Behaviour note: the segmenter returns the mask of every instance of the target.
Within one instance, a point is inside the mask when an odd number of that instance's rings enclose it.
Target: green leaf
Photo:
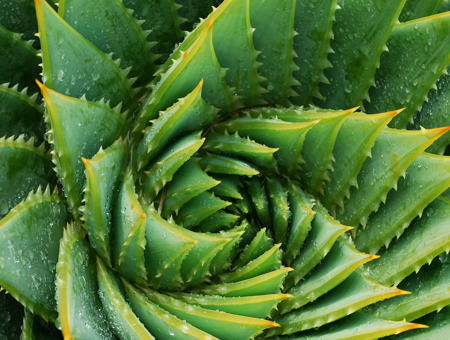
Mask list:
[[[310,302],[315,300],[326,293],[339,284],[361,265],[378,257],[377,256],[365,254],[358,252],[350,243],[343,240],[338,240],[333,246],[322,262],[310,272],[311,274],[302,281],[288,290],[287,293],[293,295],[293,297],[281,303],[279,307],[280,314],[283,314],[293,309],[298,309]]]
[[[289,97],[297,95],[291,87],[300,83],[293,77],[293,72],[299,70],[298,66],[294,63],[294,59],[297,55],[293,48],[296,33],[294,29],[296,1],[291,0],[269,1],[264,0],[262,1],[252,1],[250,8],[250,21],[255,30],[254,35],[255,47],[258,51],[258,61],[263,64],[257,70],[266,80],[262,83],[269,93],[264,93],[264,98],[271,104],[286,105],[290,105]],[[270,17],[270,25],[267,24],[267,17]]]
[[[181,24],[182,29],[187,32],[192,31],[194,25],[198,23],[201,18],[206,18],[213,8],[212,9],[213,4],[213,0],[186,0],[180,5],[182,5],[178,12],[182,18],[188,19]]]
[[[253,223],[249,223],[247,219],[240,214],[240,225],[245,227],[245,231],[240,240],[238,246],[233,248],[232,252],[231,252],[229,260],[232,262],[233,266],[231,269],[233,270],[237,268],[236,262],[238,261],[238,256],[242,255],[243,250],[247,248],[247,245],[249,245],[257,234],[260,229]],[[261,248],[261,254],[255,254],[255,258],[262,254],[263,250]],[[264,250],[268,250],[273,244],[271,244]]]
[[[135,223],[126,238],[120,251],[118,267],[120,272],[123,277],[128,278],[136,282],[141,283],[146,282],[147,272],[145,266],[145,259],[144,255],[146,242],[145,233],[145,219],[141,219]]]
[[[350,188],[357,185],[357,177],[366,158],[371,155],[371,150],[377,138],[384,128],[398,111],[394,111],[373,115],[368,115],[360,113],[355,113],[347,118],[342,125],[335,142],[333,154],[334,161],[333,166],[333,170],[330,174],[330,181],[325,183],[324,193],[320,201],[334,214],[338,205],[343,209],[345,197],[350,198]]]
[[[429,326],[429,328],[420,329],[409,332],[396,336],[395,337],[396,340],[398,339],[419,340],[426,338],[431,339],[445,339],[450,330],[450,307],[446,306],[439,312],[435,313],[431,313],[417,320],[417,321]],[[386,338],[390,340],[390,338]]]
[[[181,273],[185,284],[189,287],[194,287],[205,281],[210,274],[209,270],[211,263],[217,255],[224,251],[226,252],[227,244],[231,242],[234,244],[233,239],[221,234],[204,234],[187,231],[187,232],[196,242],[186,257],[181,268]]]
[[[209,285],[204,287],[191,290],[193,292],[201,293],[209,295],[219,295],[227,297],[234,297],[247,296],[271,294],[275,294],[279,293],[284,279],[288,272],[292,271],[292,268],[283,268],[245,280],[233,283],[223,283],[215,285]]]
[[[120,186],[113,213],[111,240],[111,247],[112,263],[124,277],[134,282],[142,283],[146,282],[147,276],[144,253],[146,244],[145,232],[146,226],[146,215],[141,206],[138,196],[135,192],[134,180],[130,169],[124,174],[124,180]]]
[[[436,14],[440,8],[444,1],[442,0],[428,0],[430,1],[407,0],[404,6],[400,15],[399,20],[403,22],[412,20],[431,15]]]
[[[338,7],[337,0],[297,0],[295,6],[296,6],[295,13],[294,28],[297,35],[294,36],[294,48],[297,55],[294,60],[300,69],[293,72],[294,77],[299,81],[301,85],[293,87],[298,94],[298,97],[293,97],[289,99],[296,105],[303,105],[310,104],[314,97],[324,99],[319,91],[319,83],[328,83],[328,79],[324,75],[323,70],[331,65],[326,56],[332,51],[330,47],[330,40],[333,36],[332,26],[335,19],[335,12]]]
[[[39,64],[40,61],[36,51],[32,46],[32,41],[27,42],[21,39],[20,35],[9,31],[0,24],[0,49],[2,52],[0,55],[0,84],[7,83],[14,85],[19,84],[20,91],[25,87],[30,87],[31,91],[35,92],[37,89],[34,82],[34,79],[38,78],[41,71]]]
[[[227,175],[214,174],[213,178],[221,182],[210,190],[217,196],[233,198],[237,199],[241,199],[243,198],[240,192],[240,185],[241,181],[239,176]]]
[[[302,150],[304,140],[307,133],[318,121],[303,123],[295,123],[287,122],[277,119],[236,118],[228,122],[222,123],[218,126],[232,133],[237,131],[242,136],[246,136],[260,143],[273,148],[279,148],[275,155],[279,165],[290,173],[295,173],[301,161],[300,155]],[[251,114],[257,116],[264,113],[272,114],[276,117],[277,113],[272,109],[254,110]]]
[[[188,252],[199,242],[190,236],[187,230],[168,222],[162,218],[151,208],[147,209],[143,207],[147,215],[146,224],[146,233],[147,245],[145,249],[145,261],[148,274],[148,281],[153,283],[153,287],[166,289],[170,289],[174,286],[180,285],[182,278],[180,272],[181,265]],[[171,253],[166,250],[171,248]]]
[[[65,231],[60,247],[58,262],[56,267],[57,271],[57,292],[56,296],[58,307],[59,321],[65,338],[84,339],[113,339],[113,336],[106,321],[106,317],[102,309],[102,305],[98,293],[97,277],[95,264],[87,242],[82,235],[80,227],[71,223]]]
[[[331,291],[314,302],[298,310],[293,311],[273,319],[281,325],[281,328],[271,330],[268,335],[281,334],[290,334],[320,326],[348,315],[363,307],[378,301],[405,293],[400,290],[380,285],[365,278],[359,274],[353,273],[343,282]]]
[[[133,158],[134,163],[138,170],[142,168],[157,156],[165,147],[178,138],[190,133],[197,132],[207,127],[214,121],[217,112],[215,108],[207,104],[201,97],[202,91],[203,79],[193,91],[165,111],[160,113],[159,118],[152,122],[151,126],[144,130],[144,134],[137,147],[134,153]]]
[[[405,174],[405,171],[415,158],[419,155],[435,140],[448,131],[449,128],[438,128],[436,129],[417,131],[410,131],[391,129],[384,129],[376,141],[372,151],[372,158],[367,159],[362,168],[358,176],[358,188],[352,188],[350,198],[344,205],[344,210],[338,212],[337,217],[345,224],[357,226],[359,223],[365,225],[370,212],[378,210],[380,203],[385,201],[388,191],[395,186],[400,176]]]
[[[332,162],[333,158],[332,153],[338,133],[342,125],[346,120],[356,109],[351,109],[344,111],[333,111],[329,112],[325,111],[303,110],[282,109],[278,110],[272,110],[271,115],[276,114],[279,119],[291,122],[317,122],[307,133],[303,144],[302,153],[304,161],[302,165],[302,175],[300,178],[306,188],[313,192],[323,192],[323,182],[329,179],[329,171],[332,170]]]
[[[205,309],[198,306],[189,304],[168,296],[156,292],[146,288],[144,291],[149,299],[157,303],[163,308],[180,319],[185,320],[195,327],[197,327],[212,335],[224,340],[227,339],[233,340],[238,339],[249,339],[253,337],[264,329],[271,327],[277,327],[278,325],[271,321],[230,314],[213,310]]]
[[[156,118],[159,112],[174,104],[177,100],[191,92],[203,78],[204,88],[202,95],[206,102],[228,112],[232,109],[233,101],[229,88],[225,81],[225,70],[221,68],[217,60],[214,50],[212,40],[212,22],[205,29],[200,32],[197,39],[188,49],[183,51],[179,56],[173,55],[176,59],[155,87],[149,99],[144,105],[139,118],[136,124],[135,131],[139,131],[146,126],[149,120]]]
[[[173,213],[178,214],[179,209],[186,203],[197,196],[220,183],[220,182],[209,176],[198,166],[196,162],[189,160],[176,172],[168,186],[163,203],[162,214],[163,217],[167,218]]]
[[[260,174],[258,170],[246,162],[230,157],[212,154],[207,154],[196,161],[205,172],[209,172],[217,174],[235,175],[246,176],[251,177]]]
[[[30,340],[53,339],[58,340],[63,339],[63,335],[60,330],[57,329],[53,323],[44,321],[43,319],[33,314],[27,310],[25,310],[25,315],[23,319],[22,332],[20,339],[23,340]]]
[[[174,292],[169,295],[179,300],[208,309],[217,310],[227,313],[251,317],[262,318],[267,317],[275,306],[281,301],[292,296],[288,294],[271,294],[254,296],[238,297],[228,297],[209,295],[204,295],[188,293]]]
[[[149,2],[146,0],[123,0],[123,4],[127,7],[134,10],[133,15],[139,20],[143,21],[142,26],[143,30],[150,30],[151,32],[147,38],[149,41],[158,43],[151,49],[155,53],[161,56],[157,63],[164,62],[173,50],[175,45],[182,41],[184,34],[180,26],[184,20],[178,13],[178,10],[181,6],[173,0],[163,1],[155,1]]]
[[[210,29],[213,24],[215,20],[218,16],[223,16],[226,18],[233,14],[229,13],[234,9],[233,5],[235,0],[228,0],[224,1],[220,0],[220,7],[216,0],[212,0],[217,8],[213,8],[212,12],[208,16],[205,20],[201,20],[200,22],[193,31],[187,34],[183,41],[174,48],[173,49],[172,45],[169,52],[172,52],[171,57],[161,66],[157,72],[160,78],[165,74],[178,58],[194,44],[198,37],[204,33],[206,29]],[[226,20],[219,20],[218,24],[214,25],[213,30],[218,29],[220,30],[220,23],[226,24]],[[144,0],[137,0],[142,1]]]
[[[184,53],[183,52],[189,50],[204,33],[205,31],[212,30],[213,47],[217,52],[217,59],[229,68],[231,75],[226,77],[230,82],[231,86],[235,86],[245,94],[242,99],[247,100],[254,103],[258,101],[262,88],[258,84],[262,79],[255,70],[260,64],[254,61],[258,54],[254,49],[252,37],[253,33],[253,29],[250,25],[249,16],[248,0],[243,1],[239,0],[227,0],[217,8],[213,9],[212,13],[204,20],[197,25],[196,29],[187,35],[184,41],[175,48],[170,59],[161,67],[158,73],[164,75]],[[231,24],[235,16],[239,16],[238,24],[244,30],[237,30]],[[230,58],[230,50],[246,50],[245,55],[234,54]],[[231,104],[238,106],[235,98]],[[222,106],[217,106],[222,109],[227,110]],[[224,94],[228,98],[228,91]],[[244,75],[240,74],[242,71]],[[244,98],[248,96],[251,98]]]
[[[449,11],[450,9],[450,4],[449,0],[444,0],[438,12],[441,13],[447,11]]]
[[[185,228],[190,229],[202,222],[205,219],[214,213],[230,205],[232,202],[224,201],[207,192],[204,192],[193,198],[182,207],[174,218],[177,223]]]
[[[257,258],[253,260],[246,265],[235,270],[235,271],[224,274],[220,277],[222,282],[236,282],[245,280],[254,277],[279,269],[281,265],[280,256],[280,248],[281,244],[277,244],[263,254]]]
[[[288,194],[286,189],[279,180],[268,177],[266,182],[266,186],[269,198],[271,208],[270,213],[272,217],[271,224],[268,225],[272,226],[275,241],[283,244],[287,241],[288,227],[289,221],[291,214],[288,199]]]
[[[112,225],[112,213],[120,178],[124,171],[126,166],[127,156],[124,143],[120,139],[111,146],[104,150],[101,148],[97,154],[91,159],[82,158],[86,171],[87,183],[84,192],[85,193],[83,210],[84,215],[85,227],[88,233],[90,245],[107,264],[111,266],[111,260],[110,237]]]
[[[231,261],[230,259],[232,252],[238,248],[237,245],[241,241],[242,237],[248,228],[248,223],[244,220],[240,225],[230,230],[226,231],[221,230],[219,233],[223,237],[230,239],[228,243],[223,247],[211,262],[210,267],[211,272],[214,276],[220,274],[226,270],[231,266]]]
[[[250,199],[252,202],[252,206],[255,212],[257,218],[261,226],[266,228],[271,225],[269,202],[266,190],[266,186],[262,179],[258,177],[253,177],[246,181],[246,188],[248,192]]]
[[[147,329],[159,339],[168,339],[172,338],[177,339],[206,339],[211,340],[218,339],[193,326],[189,323],[181,320],[169,313],[147,298],[144,294],[134,287],[126,282],[123,282],[127,297],[133,310]]]
[[[88,100],[97,101],[103,98],[111,101],[111,105],[115,106],[123,102],[124,107],[128,107],[133,101],[133,94],[131,88],[132,81],[126,79],[126,72],[120,69],[113,60],[85,39],[71,27],[43,0],[37,0],[36,5],[36,10],[38,21],[43,58],[43,82],[49,88],[69,96],[79,98],[85,94]]]
[[[329,176],[328,172],[333,169],[331,163],[333,158],[331,154],[332,152],[335,140],[341,126],[356,109],[351,109],[344,111],[333,111],[314,108],[306,110],[302,108],[294,109],[270,109],[264,108],[251,111],[252,116],[260,115],[265,118],[276,119],[293,123],[308,123],[312,124],[311,130],[307,131],[302,148],[302,152],[299,158],[302,164],[302,170],[303,174],[300,178],[309,189],[319,191],[324,180],[328,180]]]
[[[43,148],[53,152],[60,186],[67,192],[69,222],[82,228],[84,219],[90,219],[91,235],[82,230],[76,238],[83,251],[72,252],[61,265],[72,279],[80,271],[70,266],[73,259],[79,268],[92,266],[97,248],[102,255],[96,259],[104,270],[101,291],[110,320],[120,319],[116,331],[123,338],[149,338],[152,331],[154,338],[208,338],[208,334],[145,298],[125,296],[124,284],[138,291],[144,286],[167,295],[176,291],[202,303],[183,304],[171,299],[167,305],[189,312],[192,305],[200,307],[208,317],[225,305],[228,313],[261,313],[261,317],[280,318],[275,305],[289,288],[302,290],[294,298],[307,297],[295,312],[310,313],[313,325],[297,337],[313,336],[329,330],[331,335],[367,338],[382,336],[412,327],[405,322],[394,323],[373,318],[352,319],[345,316],[382,295],[364,296],[375,283],[359,282],[356,289],[345,291],[349,276],[371,274],[356,267],[374,256],[359,253],[339,235],[350,229],[335,218],[360,213],[356,226],[388,208],[399,222],[381,224],[400,230],[446,186],[445,161],[439,170],[398,180],[408,169],[429,157],[421,152],[440,134],[447,133],[448,127],[421,133],[385,129],[385,125],[399,111],[366,117],[362,114],[313,107],[279,109],[295,98],[295,90],[305,88],[308,106],[314,96],[320,96],[318,85],[328,81],[322,71],[331,65],[327,59],[339,59],[359,73],[354,77],[344,69],[344,81],[352,84],[377,65],[382,44],[398,10],[379,15],[408,0],[368,0],[366,8],[353,0],[180,0],[103,0],[93,4],[82,1],[69,8],[70,0],[61,1],[60,11],[76,28],[72,28],[42,0],[36,0],[43,39],[44,73],[53,71],[48,48],[54,49],[55,63],[83,73],[85,83],[94,87],[98,68],[106,75],[117,75],[112,87],[119,88],[122,81],[130,103],[126,108],[129,118],[102,102],[71,105],[79,99],[64,96],[66,88],[59,90],[60,110],[76,112],[70,118],[53,116],[68,124],[59,132],[63,142],[55,148],[55,129],[51,120],[52,102],[45,104],[49,132]],[[113,168],[115,163],[90,172],[89,190],[76,192],[75,184],[83,189],[88,179],[83,172],[68,189],[67,181],[84,160],[116,141],[123,144],[123,172]],[[173,49],[172,56],[156,73],[152,83],[138,89],[127,75],[135,69],[121,71],[120,66],[162,51],[161,63]],[[442,224],[446,214],[429,222],[443,241],[398,262],[399,275],[448,249]],[[367,51],[360,65],[333,55],[329,39],[341,35],[348,41],[361,41]],[[436,100],[437,118],[430,119],[430,126],[446,124],[445,100]],[[24,173],[23,182],[30,178],[24,157],[10,170]],[[342,14],[352,7],[369,14],[342,21]],[[445,76],[437,91],[429,90],[430,98],[445,96]],[[381,29],[375,24],[367,41],[360,35],[375,22],[381,23]],[[81,300],[84,288],[82,279],[73,283]],[[447,294],[427,299],[447,305]],[[305,85],[299,85],[294,78],[306,70]],[[222,327],[224,332],[242,330],[238,321],[231,327]],[[338,1],[342,5],[337,24],[332,28]],[[195,16],[208,14],[210,3],[217,6],[204,21]],[[121,53],[129,53],[132,59],[111,61]],[[364,22],[347,34],[336,29],[355,26]],[[63,59],[67,42],[74,45],[66,50],[74,56]],[[148,53],[133,49],[136,39]],[[205,322],[202,313],[196,316],[200,329]],[[108,92],[114,101],[121,102],[120,94]],[[195,26],[182,43],[184,29]],[[361,46],[348,44],[347,55]],[[247,337],[265,337],[258,329]],[[153,25],[154,31],[147,36],[140,33]],[[49,30],[54,33],[53,47],[48,42]],[[89,196],[87,209],[82,203],[83,195]],[[131,27],[137,35],[124,38]],[[59,166],[61,155],[66,158],[65,167]],[[409,240],[402,250],[416,246]],[[92,44],[91,39],[104,47],[103,51]],[[355,93],[372,83],[370,78]],[[377,161],[368,160],[373,149]],[[339,91],[345,92],[344,83],[339,83]],[[270,107],[260,101],[265,95]],[[307,122],[299,122],[300,111]],[[438,260],[449,262],[443,253]],[[76,322],[83,323],[83,311]],[[131,307],[130,299],[140,300]],[[112,140],[104,146],[105,136]],[[344,333],[335,333],[340,326]],[[353,237],[362,231],[355,229]]]
[[[374,76],[379,64],[379,59],[405,1],[406,0],[366,0],[363,7],[360,2],[351,0],[338,0],[338,4],[341,8],[336,11],[336,20],[333,26],[333,38],[331,42],[331,47],[334,52],[328,56],[333,67],[326,70],[325,74],[329,81],[329,85],[323,84],[321,91],[324,97],[324,106],[336,109],[344,109],[362,105],[363,99],[368,99],[369,86],[374,85]],[[404,106],[386,106],[392,109],[398,109]],[[378,112],[386,111],[386,107],[377,111]]]
[[[419,19],[398,25],[394,28],[387,44],[390,51],[382,56],[379,70],[376,76],[376,86],[370,92],[370,104],[366,105],[367,113],[374,113],[392,109],[407,108],[393,120],[390,126],[403,129],[412,119],[415,112],[419,110],[429,91],[436,82],[438,78],[446,69],[450,61],[447,47],[450,43],[450,12],[428,17]],[[425,73],[418,70],[430,70]]]
[[[22,320],[24,316],[24,307],[18,302],[9,294],[6,291],[2,290],[0,292],[0,338],[5,339],[19,339],[21,332]]]
[[[29,310],[40,315],[46,320],[55,320],[57,316],[55,296],[55,268],[58,258],[59,242],[62,236],[68,217],[67,211],[57,192],[51,193],[48,188],[43,194],[39,188],[36,193],[31,192],[28,197],[9,212],[0,222],[0,285]]]
[[[292,266],[294,270],[287,278],[284,284],[286,289],[295,285],[319,263],[326,255],[328,253],[339,236],[351,228],[341,224],[329,216],[324,209],[318,206],[314,208],[317,212],[314,216],[309,233],[301,252],[299,256],[293,261]]]
[[[424,103],[420,112],[417,112],[414,118],[414,128],[419,130],[421,126],[427,128],[431,128],[435,127],[446,126],[450,120],[450,106],[448,100],[450,96],[450,76],[446,74],[442,74],[437,81],[435,89],[430,91],[428,95],[428,101]],[[448,132],[442,137],[433,143],[427,150],[428,152],[440,154],[444,154],[446,148],[450,143],[450,133]],[[447,73],[450,69],[450,68],[447,68]]]
[[[311,222],[316,212],[311,209],[312,205],[310,201],[299,187],[295,185],[290,185],[288,196],[291,214],[290,227],[286,248],[283,258],[283,263],[290,266],[297,257],[310,229]]]
[[[254,213],[252,210],[251,202],[249,196],[245,192],[241,192],[243,197],[241,200],[237,200],[234,204],[229,206],[228,209],[230,211],[236,213],[241,216],[248,216]]]
[[[217,15],[210,21],[213,25],[212,32],[213,46],[219,63],[222,67],[227,69],[226,78],[227,84],[232,88],[234,93],[241,97],[244,106],[249,107],[259,104],[263,102],[261,97],[263,90],[260,83],[264,78],[259,75],[257,69],[260,64],[256,60],[259,52],[255,50],[254,42],[258,41],[254,37],[251,21],[252,10],[255,5],[254,1],[250,6],[251,0],[229,1],[226,10],[226,14]]]
[[[220,230],[224,230],[229,228],[232,226],[236,225],[236,223],[240,217],[238,215],[234,215],[223,211],[218,211],[208,217],[199,224],[193,228],[194,231],[205,232],[216,232]]]
[[[266,228],[264,228],[259,230],[248,245],[246,245],[239,257],[234,263],[234,268],[241,268],[245,266],[269,250],[273,246],[273,242],[271,238],[267,236]]]
[[[155,57],[151,54],[150,50],[151,46],[146,39],[149,32],[144,32],[139,23],[124,6],[121,1],[117,0],[113,1],[104,0],[96,1],[86,1],[61,0],[59,4],[58,12],[61,17],[78,32],[104,53],[113,53],[114,59],[120,59],[120,67],[125,68],[132,67],[130,73],[130,77],[138,77],[138,81],[135,85],[144,85],[150,81],[155,71],[154,61]],[[107,7],[107,11],[103,10]]]
[[[22,92],[17,91],[19,86],[9,87],[5,84],[0,84],[0,102],[2,103],[0,107],[0,118],[2,122],[0,126],[0,135],[5,137],[16,136],[23,134],[28,138],[34,136],[39,141],[43,141],[45,129],[43,122],[43,111],[41,106],[36,103],[37,94],[31,97],[27,96],[25,88]]]
[[[380,252],[381,258],[373,262],[366,265],[370,278],[387,285],[397,284],[414,271],[418,270],[426,263],[430,261],[444,251],[450,251],[450,231],[448,227],[448,223],[450,216],[450,200],[443,198],[438,198],[429,205],[420,219],[416,219],[406,230],[402,237],[392,242],[388,249],[384,249]]]
[[[78,209],[80,205],[82,192],[86,184],[85,169],[81,157],[89,159],[95,155],[101,146],[105,148],[113,143],[119,136],[124,128],[125,117],[121,116],[118,109],[112,111],[106,104],[89,102],[84,99],[76,99],[62,95],[50,89],[39,83],[47,106],[46,119],[50,126],[48,133],[48,139],[53,145],[53,160],[56,165],[56,169],[66,194],[68,202],[74,215],[78,215]]]
[[[411,323],[390,321],[376,318],[361,312],[356,312],[342,319],[321,327],[317,330],[312,330],[289,336],[282,336],[270,338],[274,340],[292,339],[299,340],[370,340],[383,337],[391,334],[395,334],[395,339],[398,339],[398,333],[407,331],[413,329],[423,328],[427,326]],[[404,334],[409,338],[410,332]]]
[[[144,194],[148,201],[152,202],[159,192],[167,183],[171,181],[173,176],[180,167],[189,160],[194,153],[201,147],[205,139],[201,138],[199,134],[195,133],[181,138],[166,148],[164,152],[153,162],[150,164],[153,164],[148,171],[144,171],[142,182],[142,187]]]
[[[100,299],[103,305],[103,309],[106,315],[110,325],[116,336],[117,336],[122,340],[133,340],[146,339],[153,340],[154,338],[145,327],[134,313],[131,308],[127,303],[117,280],[99,258],[97,256],[97,274]]]
[[[411,222],[417,215],[421,215],[424,208],[429,204],[450,186],[450,157],[438,156],[424,153],[413,161],[413,163],[407,168],[405,179],[400,179],[396,191],[389,192],[385,204],[381,206],[379,210],[371,215],[365,229],[360,231],[355,239],[355,243],[358,249],[372,253],[376,253],[383,245],[388,245],[396,235],[398,239],[405,228],[409,226]],[[416,194],[420,191],[420,195]]]
[[[399,285],[399,288],[412,292],[411,294],[380,302],[366,308],[366,312],[384,319],[413,321],[427,314],[437,310],[439,311],[450,303],[450,292],[448,288],[448,284],[450,279],[450,264],[439,259],[434,260],[430,266],[424,266],[418,274],[412,274]]]
[[[25,141],[23,135],[15,139],[12,137],[6,139],[0,137],[0,217],[3,217],[7,212],[21,201],[31,191],[39,187],[45,187],[50,184],[52,186],[56,184],[55,174],[52,168],[51,155],[44,152],[44,145],[37,147],[34,146],[34,138]]]
[[[271,169],[276,168],[276,163],[273,155],[278,149],[274,148],[270,148],[246,138],[240,137],[237,133],[233,135],[210,133],[206,136],[206,140],[203,149],[212,153],[223,154],[239,158],[264,168]]]
[[[346,111],[336,112],[319,113],[307,112],[303,112],[298,119],[298,121],[311,121],[321,119],[317,124],[313,126],[306,136],[303,147],[302,152],[305,162],[302,166],[302,172],[301,179],[306,189],[316,193],[323,193],[323,189],[324,183],[330,179],[329,173],[333,170],[332,160],[334,159],[332,154],[336,139],[342,125],[346,120],[356,109],[351,109]]]
[[[4,26],[7,29],[14,32],[23,33],[23,38],[27,40],[32,39],[35,32],[37,32],[37,25],[34,2],[30,1],[8,1],[3,3],[2,4],[2,10],[0,13],[0,24]]]

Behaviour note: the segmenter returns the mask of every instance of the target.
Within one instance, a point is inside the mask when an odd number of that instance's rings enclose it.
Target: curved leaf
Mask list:
[[[112,111],[106,104],[89,102],[84,99],[76,99],[62,95],[39,83],[47,106],[46,119],[50,126],[48,133],[48,139],[53,145],[53,160],[56,165],[56,169],[61,181],[74,215],[78,215],[78,211],[81,201],[81,197],[86,181],[83,164],[81,157],[89,159],[96,154],[100,147],[108,147],[123,132],[125,116],[121,116],[118,109]]]
[[[40,315],[46,320],[55,320],[57,316],[55,296],[55,268],[58,258],[59,242],[63,234],[63,229],[66,224],[68,217],[67,208],[56,192],[52,194],[48,188],[43,194],[39,188],[36,193],[31,192],[28,197],[9,212],[0,222],[0,285],[5,289],[28,309]]]
[[[131,308],[127,303],[116,278],[112,275],[107,267],[103,263],[97,256],[97,275],[99,290],[99,295],[106,315],[110,325],[115,334],[122,340],[133,340],[146,339],[153,340],[154,338],[148,331],[133,312]]]
[[[59,2],[59,15],[70,25],[86,39],[96,46],[100,50],[105,53],[113,53],[114,59],[120,59],[120,67],[125,68],[132,67],[129,76],[138,78],[136,85],[144,85],[150,81],[155,71],[154,61],[155,57],[150,51],[151,46],[146,39],[149,32],[144,32],[141,28],[139,22],[133,17],[119,0],[111,1],[104,0],[96,1],[83,1],[63,0]],[[107,12],[102,9],[108,8]]]
[[[57,298],[59,318],[63,334],[65,338],[83,339],[114,339],[109,327],[98,294],[98,288],[95,264],[87,242],[84,239],[79,228],[71,223],[64,232],[63,238],[61,242],[57,267]]]
[[[55,174],[52,168],[51,157],[50,153],[45,153],[43,144],[39,147],[35,147],[33,138],[25,141],[23,135],[15,139],[11,137],[7,139],[0,137],[0,217],[3,217],[7,212],[21,201],[32,190],[49,185],[53,186],[56,182]]]
[[[120,177],[124,172],[127,159],[124,145],[120,139],[111,146],[104,150],[102,149],[91,159],[82,158],[86,171],[87,185],[86,183],[83,211],[83,219],[85,222],[85,229],[87,230],[91,247],[110,265],[111,264],[110,241],[113,207],[115,203],[116,195]]]
[[[419,19],[398,25],[394,28],[387,44],[390,51],[382,56],[379,70],[376,75],[376,86],[370,90],[370,103],[366,107],[368,113],[373,113],[406,107],[404,111],[393,120],[390,126],[403,129],[411,121],[415,111],[419,110],[429,91],[436,82],[439,76],[444,73],[450,61],[447,47],[450,43],[450,12]],[[418,71],[425,69],[431,71],[424,74]]]
[[[36,103],[37,93],[31,97],[28,97],[25,89],[20,92],[18,90],[18,86],[9,87],[5,84],[0,84],[0,100],[1,104],[0,109],[0,118],[2,122],[0,126],[0,135],[5,137],[16,136],[23,134],[28,138],[34,136],[37,141],[43,141],[43,138],[45,130],[42,117],[43,117],[42,107]]]
[[[133,94],[131,88],[131,81],[126,78],[126,72],[121,70],[110,57],[103,53],[85,39],[62,19],[44,0],[35,0],[43,57],[43,82],[49,88],[69,96],[79,98],[85,94],[88,100],[97,101],[104,98],[111,101],[113,107],[123,102],[125,108],[133,102]]]
[[[41,71],[39,64],[39,58],[36,51],[32,46],[32,41],[27,42],[21,39],[20,35],[9,31],[0,24],[0,49],[2,52],[0,55],[0,84],[7,83],[14,85],[18,84],[21,91],[25,87],[29,87],[34,93],[37,89],[34,82],[34,79],[38,78]]]

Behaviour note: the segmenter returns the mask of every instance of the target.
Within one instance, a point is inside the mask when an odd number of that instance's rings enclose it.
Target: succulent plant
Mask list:
[[[450,141],[449,68],[450,25],[449,2],[441,0],[228,0],[223,1],[201,0],[97,0],[25,1],[11,0],[0,3],[0,298],[0,339],[153,339],[243,339],[269,337],[276,339],[371,339],[397,334],[419,339],[444,339],[450,332],[449,284],[450,216],[450,157],[445,154]]]

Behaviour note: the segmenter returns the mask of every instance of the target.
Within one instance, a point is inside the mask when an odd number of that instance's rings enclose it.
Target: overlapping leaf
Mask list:
[[[445,334],[448,297],[447,231],[448,199],[439,196],[448,188],[448,156],[424,155],[423,150],[443,153],[448,143],[447,75],[448,13],[434,15],[442,3],[438,0],[419,5],[416,1],[369,1],[365,6],[353,0],[308,1],[298,0],[153,1],[130,0],[107,2],[62,1],[58,4],[35,0],[40,41],[24,42],[37,30],[32,5],[2,4],[0,20],[3,66],[0,94],[2,124],[0,128],[1,159],[0,234],[0,285],[25,306],[22,338],[57,338],[59,332],[40,318],[54,320],[66,338],[231,338],[247,338],[283,334],[280,338],[347,338],[370,339],[430,325],[432,329],[411,331],[423,336]],[[45,127],[39,96],[27,97],[36,89],[34,78],[38,78],[45,102]],[[385,125],[404,126],[415,114],[417,132],[389,129]],[[346,112],[315,107],[280,109],[293,103],[307,105],[312,102]],[[363,104],[370,113],[387,112],[371,115],[356,112],[351,107]],[[64,190],[40,192],[47,185],[60,185]],[[419,19],[397,25],[395,21],[405,4],[400,20]],[[42,55],[43,79],[38,65]],[[382,53],[386,42],[391,51]],[[255,105],[276,106],[254,109]],[[6,313],[15,316],[13,306]],[[34,48],[43,47],[41,56]],[[428,313],[445,308],[440,314]]]

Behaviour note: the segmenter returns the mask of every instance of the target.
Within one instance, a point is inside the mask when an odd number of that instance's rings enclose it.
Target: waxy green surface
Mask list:
[[[90,251],[88,244],[80,227],[72,224],[64,232],[58,259],[56,280],[57,284],[57,302],[59,317],[59,324],[65,334],[75,339],[82,339],[86,338],[95,339],[114,339],[113,335],[109,329],[105,314],[102,310],[102,306],[98,294],[97,273],[93,259],[93,255]]]
[[[31,6],[14,2],[0,5],[0,29],[6,28],[0,42],[6,46],[0,55],[7,77],[0,86],[0,143],[4,143],[0,172],[3,193],[0,212],[8,213],[0,222],[0,248],[20,255],[0,271],[0,284],[25,306],[22,339],[62,337],[52,322],[61,327],[65,337],[94,338],[103,332],[123,338],[238,339],[295,332],[282,338],[372,339],[428,325],[433,328],[410,332],[438,338],[448,327],[436,311],[448,305],[446,216],[448,208],[446,199],[448,156],[432,156],[422,150],[443,154],[448,142],[448,128],[434,129],[448,125],[447,68],[448,13],[425,17],[448,9],[448,1],[432,0],[428,2],[372,0],[363,6],[355,0],[306,1],[302,0],[230,0],[220,1],[130,0],[106,2],[62,1],[58,5],[36,0],[37,21]],[[44,246],[35,236],[45,225],[58,222],[59,228]],[[385,125],[413,119],[415,132],[387,129]],[[30,296],[27,284],[41,278],[41,271],[48,282]],[[32,249],[42,262],[31,271],[25,260]],[[290,103],[325,105],[338,111],[315,107],[292,108]],[[367,108],[373,115],[354,112],[357,105]],[[44,106],[34,79],[41,83]],[[418,20],[396,24],[399,13],[401,22],[417,16]],[[413,293],[389,299],[405,292],[392,285]],[[40,41],[32,36],[39,27]],[[357,311],[364,309],[379,318]],[[49,194],[56,184],[61,190]],[[31,190],[38,190],[21,203]],[[58,293],[53,289],[57,274]],[[46,326],[41,316],[52,321]],[[26,229],[38,225],[30,234]]]
[[[54,321],[57,316],[55,296],[55,268],[58,258],[59,241],[61,237],[68,218],[68,214],[65,205],[61,200],[57,192],[51,193],[49,187],[43,193],[39,187],[35,192],[30,192],[27,198],[11,210],[0,222],[0,285],[6,289],[19,301],[31,311],[40,314],[44,319]]]
[[[23,134],[27,137],[34,137],[40,142],[45,130],[42,117],[43,113],[42,106],[37,103],[37,93],[29,98],[26,89],[19,91],[17,85],[10,87],[3,83],[0,87],[0,99],[2,103],[0,110],[0,118],[2,121],[0,128],[0,135],[5,137],[16,136]]]

